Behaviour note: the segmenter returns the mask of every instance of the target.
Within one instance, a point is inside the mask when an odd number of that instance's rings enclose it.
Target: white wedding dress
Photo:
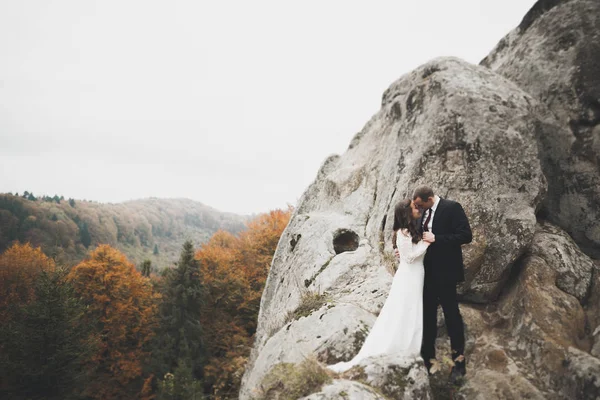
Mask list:
[[[338,372],[346,371],[366,358],[381,355],[399,355],[403,358],[415,358],[419,356],[421,346],[423,325],[422,302],[424,275],[423,261],[428,245],[422,241],[416,244],[412,243],[411,236],[405,236],[400,230],[397,235],[397,244],[400,254],[400,261],[397,271],[394,276],[390,291],[383,307],[359,352],[352,360],[327,366],[331,370]]]

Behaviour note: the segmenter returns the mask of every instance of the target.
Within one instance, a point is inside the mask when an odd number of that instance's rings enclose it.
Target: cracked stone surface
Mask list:
[[[265,374],[279,362],[300,362],[310,354],[327,364],[351,359],[359,350],[388,294],[395,266],[391,242],[394,203],[409,196],[419,184],[430,184],[439,195],[461,202],[468,216],[474,233],[472,244],[464,246],[466,280],[459,288],[466,335],[467,383],[453,395],[463,399],[599,399],[600,319],[600,121],[600,2],[593,0],[539,0],[513,32],[509,33],[478,67],[455,58],[436,58],[395,81],[383,94],[381,108],[351,141],[345,154],[329,156],[299,202],[277,248],[261,302],[256,339],[241,385],[240,399],[248,399]],[[449,387],[437,384],[440,375],[429,381],[414,378],[423,369],[398,367],[399,361],[384,357],[367,361],[355,376],[343,376],[307,399],[345,398],[351,390],[373,399],[380,395],[406,397],[406,387],[420,387],[414,398],[434,398],[448,394]],[[307,316],[291,321],[286,317],[298,307],[305,292],[324,294],[327,301]],[[449,351],[449,341],[440,316],[437,344],[439,360]]]
[[[279,243],[262,298],[256,342],[242,385],[241,396],[259,383],[261,378],[275,362],[298,362],[302,352],[342,356],[334,343],[346,343],[352,341],[361,324],[350,327],[340,321],[324,325],[312,324],[309,331],[320,337],[298,347],[296,341],[278,341],[277,332],[284,330],[295,337],[303,337],[301,324],[284,325],[285,316],[296,308],[305,290],[328,294],[333,307],[326,315],[341,307],[351,307],[372,315],[372,319],[362,318],[370,328],[388,293],[395,263],[391,246],[393,206],[420,184],[430,183],[439,195],[460,201],[469,216],[474,234],[473,243],[464,248],[467,279],[461,290],[466,298],[482,302],[495,298],[509,275],[511,264],[525,252],[535,234],[536,220],[535,213],[546,191],[546,184],[537,155],[536,128],[538,124],[535,101],[512,83],[484,68],[453,58],[440,58],[427,63],[393,83],[383,96],[382,108],[353,140],[345,154],[327,158],[315,180],[304,193]],[[335,238],[342,231],[350,238],[358,237],[358,248],[337,253]],[[327,352],[321,341],[326,337],[332,348]],[[342,355],[348,359],[354,354]]]
[[[537,1],[521,24],[500,41],[496,48],[480,63],[514,82],[546,106],[550,111],[542,125],[539,140],[542,165],[549,184],[549,192],[544,204],[548,218],[569,233],[586,253],[600,259],[600,3],[596,0]],[[556,129],[553,120],[558,120],[562,129]]]
[[[486,305],[460,305],[466,329],[467,382],[456,394],[456,398],[467,399],[511,399],[515,398],[574,399],[596,399],[600,394],[598,388],[600,375],[596,373],[600,361],[592,353],[593,335],[588,333],[588,326],[593,317],[597,320],[600,316],[596,303],[592,304],[591,300],[600,294],[600,285],[589,281],[590,288],[580,290],[592,293],[584,306],[575,295],[579,291],[567,284],[567,291],[562,276],[582,273],[580,263],[587,266],[591,260],[579,251],[563,230],[546,222],[541,222],[534,238],[532,247],[516,266],[513,275],[497,300]],[[437,339],[438,358],[449,351],[449,339],[443,329]],[[548,232],[562,240],[549,241]],[[559,264],[555,252],[560,252],[562,256]]]

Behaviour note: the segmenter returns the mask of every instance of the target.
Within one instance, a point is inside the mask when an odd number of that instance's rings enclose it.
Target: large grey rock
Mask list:
[[[591,398],[590,393],[597,395],[598,378],[596,370],[600,361],[591,354],[593,337],[592,333],[588,333],[592,315],[599,318],[591,302],[599,293],[600,286],[590,285],[587,301],[584,306],[575,294],[586,292],[586,288],[576,289],[576,285],[565,284],[566,277],[581,274],[579,262],[584,265],[589,265],[590,259],[579,251],[563,230],[542,221],[537,228],[532,247],[516,265],[511,278],[503,292],[496,301],[486,305],[461,305],[466,331],[467,383],[457,394],[458,399],[488,399],[533,398],[560,399]],[[439,360],[449,351],[449,341],[443,330],[437,342]],[[435,376],[431,383],[435,393]]]
[[[597,400],[600,396],[600,360],[576,348],[569,348],[567,362],[570,378],[564,377],[565,385],[565,394],[570,395],[574,394],[577,397],[569,397],[585,400]]]
[[[473,66],[453,58],[436,59],[397,80],[384,94],[381,109],[354,138],[344,156],[332,155],[323,164],[313,184],[305,192],[280,240],[262,298],[256,340],[241,386],[240,398],[247,399],[269,369],[279,362],[298,363],[313,353],[326,364],[351,359],[357,352],[383,304],[389,290],[395,263],[390,242],[394,203],[410,194],[416,185],[429,182],[441,196],[461,201],[470,219],[474,235],[473,243],[464,247],[467,281],[459,288],[463,298],[486,304],[460,304],[466,327],[467,384],[456,393],[456,398],[473,399],[545,398],[549,399],[598,398],[600,367],[600,268],[584,254],[600,257],[600,39],[600,2],[593,0],[539,0],[522,21],[481,63],[487,68]],[[438,374],[428,388],[418,363],[404,369],[393,356],[363,360],[360,366],[307,398],[314,399],[342,398],[352,391],[373,399],[386,390],[400,398],[408,396],[428,398],[436,395]],[[301,304],[307,293],[321,294],[325,300],[301,316],[289,317]],[[440,360],[450,348],[443,326],[436,344]],[[553,223],[536,222],[536,215]]]
[[[529,255],[522,262],[520,273],[513,285],[497,304],[497,308],[490,319],[498,329],[497,334],[504,339],[503,343],[505,352],[520,362],[522,374],[529,377],[542,389],[549,391],[556,391],[561,388],[557,383],[559,376],[568,376],[564,361],[567,357],[568,347],[588,348],[585,331],[585,316],[583,308],[577,298],[565,292],[556,286],[558,272],[544,261],[549,257],[541,257],[537,255]]]
[[[557,272],[556,286],[562,290],[574,296],[584,305],[590,293],[594,263],[589,257],[585,255],[573,241],[570,236],[560,229],[548,223],[540,223],[530,250],[530,253],[543,259],[553,270]]]
[[[387,398],[383,395],[369,386],[355,381],[336,379],[330,384],[323,387],[321,391],[302,398],[299,400],[351,400],[355,399],[368,400],[387,400]]]
[[[481,63],[518,84],[523,89],[548,107],[553,114],[542,118],[539,140],[542,164],[549,184],[549,192],[545,202],[547,218],[567,231],[587,254],[600,258],[600,17],[600,2],[596,0],[546,0],[537,2],[518,27],[501,40],[496,47]],[[561,129],[555,129],[553,119],[558,119]]]
[[[312,354],[319,355],[320,360],[327,363],[332,363],[349,358],[359,350],[370,327],[374,322],[376,316],[352,304],[341,304],[336,307],[330,308],[325,305],[308,316],[289,322],[281,329],[277,330],[269,337],[255,361],[253,370],[254,376],[258,377],[252,387],[258,387],[262,379],[274,365],[281,363],[299,363]],[[342,330],[342,336],[329,327],[336,327]]]
[[[548,398],[543,394],[532,384],[520,375],[514,374],[506,374],[488,369],[476,370],[472,377],[460,391],[456,399],[475,400],[513,400],[520,399],[545,400]]]
[[[390,354],[372,357],[363,360],[357,365],[341,374],[340,379],[334,380],[332,384],[324,388],[319,392],[306,397],[307,400],[328,399],[353,399],[374,398],[375,394],[387,399],[424,400],[433,399],[429,385],[428,375],[422,360],[408,360]],[[361,387],[349,386],[348,382],[358,381],[362,383]],[[356,397],[349,396],[350,390],[360,390],[360,393],[356,393]],[[344,398],[339,392],[344,392]]]
[[[256,341],[242,383],[240,395],[244,400],[273,364],[285,358],[288,362],[301,362],[301,353],[321,354],[322,361],[337,359],[349,360],[355,353],[342,353],[335,343],[351,343],[357,330],[364,330],[356,320],[353,327],[340,320],[326,325],[318,323],[315,316],[309,316],[311,328],[299,323],[285,323],[286,315],[298,307],[305,291],[327,293],[334,308],[322,312],[326,317],[340,307],[352,307],[373,314],[372,320],[362,319],[370,327],[386,298],[392,278],[390,265],[394,263],[391,245],[393,206],[400,200],[409,196],[418,184],[430,183],[441,196],[460,201],[469,216],[474,234],[473,244],[465,246],[466,281],[461,290],[466,298],[478,301],[490,301],[497,296],[508,276],[512,265],[526,250],[534,236],[536,223],[535,213],[546,191],[546,184],[537,155],[538,103],[514,84],[484,68],[453,58],[440,58],[424,65],[393,83],[383,96],[382,108],[355,137],[344,156],[331,156],[323,164],[313,184],[305,191],[278,245],[262,297]],[[283,329],[292,339],[278,339]],[[307,328],[312,336],[302,333]]]
[[[369,385],[378,389],[389,398],[412,400],[410,399],[428,400],[432,398],[429,385],[428,375],[426,370],[422,361],[401,359],[398,358],[392,354],[373,357],[362,360],[354,370],[358,369],[362,374],[361,378]]]
[[[417,184],[430,183],[441,196],[457,200],[462,204],[469,216],[474,235],[473,242],[465,248],[466,282],[460,290],[468,300],[484,302],[494,298],[507,278],[510,265],[524,252],[534,234],[535,212],[546,191],[546,182],[540,168],[535,141],[538,120],[534,112],[536,103],[523,92],[492,74],[488,74],[457,59],[433,60],[394,83],[383,95],[383,108],[388,111],[389,129],[394,141],[385,142],[376,129],[372,136],[380,147],[379,153],[383,158],[379,169],[380,176],[374,199],[390,200],[390,206],[410,195]],[[387,245],[394,211],[382,201],[375,205],[367,225],[367,235],[374,236],[385,228],[383,236]],[[363,138],[367,151],[374,152],[373,145]],[[391,183],[385,174],[395,179]]]

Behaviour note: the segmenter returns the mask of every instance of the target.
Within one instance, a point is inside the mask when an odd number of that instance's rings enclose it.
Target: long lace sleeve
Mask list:
[[[421,240],[416,244],[412,243],[412,239],[408,237],[401,233],[397,233],[397,244],[401,259],[405,260],[409,264],[413,263],[417,258],[424,255],[429,245],[429,244]]]

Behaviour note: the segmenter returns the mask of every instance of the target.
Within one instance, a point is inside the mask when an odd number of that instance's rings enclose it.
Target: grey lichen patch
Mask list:
[[[369,331],[369,327],[361,320],[361,326],[353,335],[354,340],[353,340],[351,349],[342,353],[340,353],[333,348],[326,348],[317,355],[318,360],[328,365],[343,361],[348,361],[356,355],[364,342]],[[359,380],[355,375],[359,374],[360,371],[364,371],[361,366],[356,366],[340,375],[346,379]],[[343,331],[346,335],[349,329],[345,327]],[[350,373],[350,377],[346,375]]]
[[[424,91],[424,87],[422,86],[418,86],[411,91],[407,97],[406,104],[406,112],[407,118],[413,118],[415,114],[421,111],[423,107],[425,96]]]
[[[341,158],[338,154],[333,154],[328,157],[323,163],[321,167],[318,172],[317,179],[322,178],[328,174],[331,170],[333,170],[336,164],[340,159]]]
[[[345,354],[337,355],[337,352],[332,348],[326,348],[317,354],[317,360],[327,365],[335,364],[341,361],[347,361],[348,357],[345,356]]]
[[[383,383],[380,387],[381,391],[387,396],[393,398],[403,398],[405,390],[407,386],[414,383],[411,378],[408,378],[408,374],[411,368],[403,368],[396,365],[391,365],[385,377],[385,381]]]
[[[355,332],[354,335],[353,348],[354,346],[354,353],[357,354],[360,350],[368,334],[370,329],[368,325],[363,321],[362,320],[360,321],[361,325],[360,329]]]
[[[282,400],[294,400],[320,391],[322,387],[332,381],[331,373],[322,366],[314,357],[309,357],[299,364],[287,363],[281,363],[274,366],[264,377],[260,385],[257,395],[254,399],[259,400],[269,400],[273,399]]]
[[[326,261],[316,273],[309,279],[305,279],[304,284],[307,289],[314,281],[318,276],[321,273],[325,270],[330,263],[333,258],[332,256],[330,259]]]
[[[288,312],[286,316],[285,323],[286,324],[292,321],[300,318],[309,316],[313,312],[319,309],[328,302],[328,297],[325,293],[321,294],[317,292],[307,291],[302,294],[301,298],[300,303],[297,308],[293,311]]]
[[[367,384],[366,383],[368,377],[363,366],[359,365],[355,365],[346,371],[341,374],[340,375],[341,378],[346,379],[357,381],[363,383]]]
[[[399,397],[390,397],[385,393],[378,387],[373,386],[369,381],[369,379],[364,367],[365,366],[360,365],[356,365],[344,372],[339,375],[340,378],[345,379],[352,380],[360,383],[366,386],[369,391],[378,396],[383,398],[392,400]]]
[[[440,71],[440,69],[437,65],[433,64],[429,65],[424,69],[422,74],[422,78],[425,79],[427,78],[435,73]]]
[[[402,105],[400,101],[395,101],[395,103],[394,101],[390,107],[389,112],[390,119],[391,118],[397,120],[401,119],[402,117]]]

